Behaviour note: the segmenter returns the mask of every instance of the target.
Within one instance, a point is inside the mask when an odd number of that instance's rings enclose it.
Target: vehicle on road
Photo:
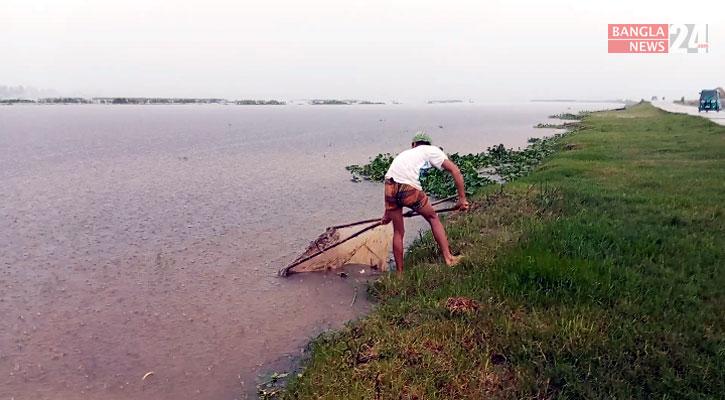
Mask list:
[[[722,109],[722,100],[720,92],[716,88],[711,90],[702,90],[700,93],[700,99],[698,112],[704,111],[709,112],[710,110],[714,110],[718,112]]]

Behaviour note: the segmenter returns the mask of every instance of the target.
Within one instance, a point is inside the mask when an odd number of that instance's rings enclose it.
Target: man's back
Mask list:
[[[443,163],[447,158],[441,149],[435,146],[429,145],[419,145],[415,147],[404,151],[397,155],[393,161],[385,176],[386,179],[392,178],[396,182],[410,185],[422,191],[420,181],[420,177],[423,171],[432,167],[441,169]]]

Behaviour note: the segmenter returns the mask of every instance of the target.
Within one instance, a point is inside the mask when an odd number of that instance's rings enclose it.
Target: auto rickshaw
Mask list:
[[[710,110],[714,110],[718,112],[722,109],[722,101],[720,93],[716,88],[712,90],[702,90],[700,93],[700,99],[698,112],[704,111],[709,112]]]

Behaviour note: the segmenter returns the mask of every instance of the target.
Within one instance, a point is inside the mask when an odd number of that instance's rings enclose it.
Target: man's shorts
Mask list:
[[[395,182],[391,179],[385,179],[385,211],[391,211],[399,208],[408,207],[416,211],[428,204],[428,197],[424,192],[409,185]]]

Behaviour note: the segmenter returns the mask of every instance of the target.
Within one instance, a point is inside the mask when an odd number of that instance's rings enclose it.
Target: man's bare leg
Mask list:
[[[404,252],[403,241],[405,232],[404,221],[402,213],[402,209],[398,208],[398,209],[387,212],[390,219],[392,219],[394,231],[393,238],[393,253],[396,265],[397,274],[400,276],[403,272],[403,260]]]
[[[435,210],[429,202],[427,205],[416,211],[427,220],[430,225],[434,237],[440,248],[445,261],[447,265],[453,265],[457,263],[459,259],[451,254],[445,230]]]

